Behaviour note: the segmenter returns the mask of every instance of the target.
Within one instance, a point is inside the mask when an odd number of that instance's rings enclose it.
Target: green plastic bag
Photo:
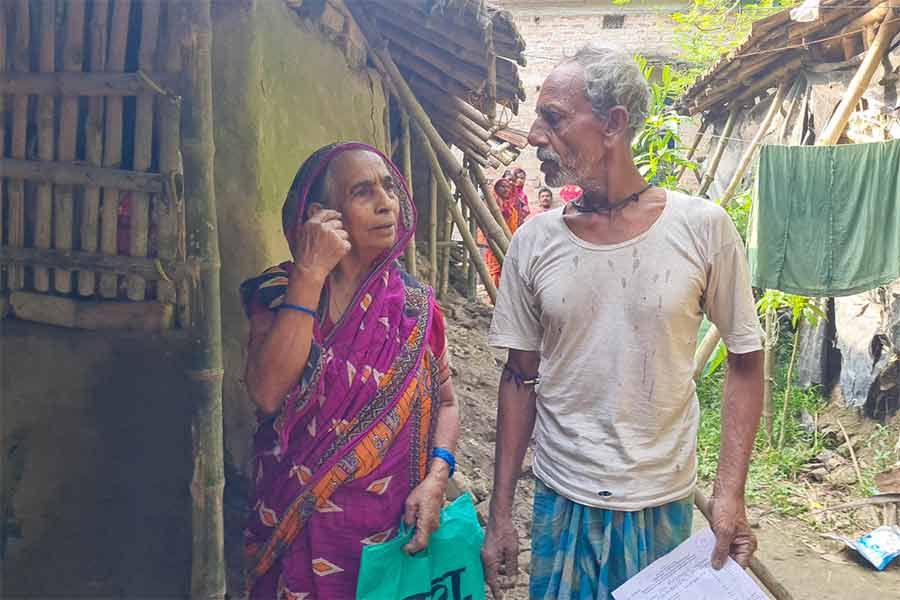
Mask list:
[[[407,555],[402,548],[412,537],[414,532],[401,523],[400,535],[388,542],[363,548],[356,600],[485,600],[485,584],[480,554],[484,533],[478,522],[476,512],[469,494],[465,494],[442,510],[440,527],[432,534],[427,548],[413,556]]]

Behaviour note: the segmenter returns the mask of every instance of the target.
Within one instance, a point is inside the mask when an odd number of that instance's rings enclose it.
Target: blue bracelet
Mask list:
[[[309,308],[299,305],[288,303],[283,303],[277,307],[280,309],[287,309],[297,311],[308,315],[315,319],[318,317],[317,312]]]
[[[450,466],[449,478],[452,478],[455,472],[456,462],[454,455],[449,451],[442,448],[433,448],[431,455],[434,458],[438,458],[445,461]]]

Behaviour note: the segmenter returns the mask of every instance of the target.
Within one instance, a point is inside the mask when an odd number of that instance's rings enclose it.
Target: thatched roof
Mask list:
[[[517,114],[520,101],[525,99],[525,90],[518,73],[518,65],[525,65],[525,43],[516,28],[511,14],[482,0],[284,0],[302,14],[317,19],[349,49],[350,54],[362,54],[363,63],[368,42],[356,26],[347,7],[354,9],[361,8],[371,19],[386,42],[395,63],[444,138],[493,167],[497,161],[507,164],[516,158],[518,146],[495,135],[510,113]]]
[[[780,81],[788,80],[805,66],[812,63],[848,60],[863,51],[874,36],[877,26],[889,12],[891,3],[883,0],[822,0],[818,19],[811,22],[798,22],[791,19],[791,10],[787,9],[755,22],[747,39],[729,54],[721,59],[689,88],[680,102],[680,108],[690,114],[726,112],[731,108],[751,105],[757,96],[763,96]]]

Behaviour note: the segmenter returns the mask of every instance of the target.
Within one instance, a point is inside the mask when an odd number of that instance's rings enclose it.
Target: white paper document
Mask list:
[[[695,534],[668,554],[654,562],[612,593],[614,600],[767,600],[767,596],[750,576],[732,559],[728,558],[724,567],[718,572],[711,567],[711,556],[715,543],[715,538],[711,529],[707,528]]]

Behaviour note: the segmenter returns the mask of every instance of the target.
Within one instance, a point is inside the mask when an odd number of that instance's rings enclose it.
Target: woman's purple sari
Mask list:
[[[394,165],[376,149],[356,142],[323,148],[311,157],[299,171],[291,190],[297,205],[297,225],[302,220],[311,188],[333,158],[349,150],[365,150],[382,156],[400,183],[401,209],[397,243],[374,267],[339,321],[326,333],[317,324],[309,362],[300,383],[287,395],[280,413],[268,419],[261,419],[255,438],[254,490],[250,518],[245,531],[251,598],[340,600],[354,598],[362,547],[394,537],[408,493],[424,478],[436,410],[432,407],[437,389],[434,364],[426,343],[434,314],[431,293],[399,269],[396,262],[415,232],[415,210],[407,185]],[[241,286],[247,306],[274,310],[281,303],[292,264],[272,268]]]

